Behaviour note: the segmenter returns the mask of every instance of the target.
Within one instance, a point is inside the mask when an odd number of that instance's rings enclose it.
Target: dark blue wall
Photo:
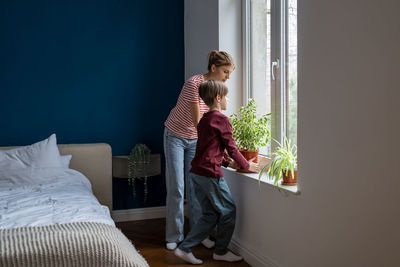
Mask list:
[[[123,1],[112,0],[106,1],[83,0],[33,1],[1,1],[0,6],[0,113],[1,119],[0,146],[30,144],[46,138],[52,133],[57,133],[58,143],[108,142],[112,147],[114,155],[127,154],[136,143],[146,143],[154,153],[163,153],[162,146],[163,123],[175,103],[183,82],[184,74],[183,20],[183,0]],[[165,205],[164,175],[149,179],[149,200],[143,204],[138,192],[138,199],[133,199],[126,185],[126,181],[114,181],[114,204],[116,209]]]

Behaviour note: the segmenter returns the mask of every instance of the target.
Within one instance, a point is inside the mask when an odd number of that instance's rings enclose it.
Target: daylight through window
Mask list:
[[[297,0],[246,0],[244,10],[245,48],[244,52],[246,65],[245,78],[247,90],[247,96],[255,99],[258,106],[258,112],[261,114],[272,112],[272,118],[271,132],[273,138],[281,142],[285,135],[297,145]],[[266,147],[259,152],[265,154],[270,154],[275,147],[273,142],[271,147]]]

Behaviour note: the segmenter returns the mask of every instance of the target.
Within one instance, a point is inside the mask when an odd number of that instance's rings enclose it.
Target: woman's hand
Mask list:
[[[237,161],[232,160],[232,162],[231,160],[228,166],[229,167],[235,169],[239,169],[239,165],[235,162]]]

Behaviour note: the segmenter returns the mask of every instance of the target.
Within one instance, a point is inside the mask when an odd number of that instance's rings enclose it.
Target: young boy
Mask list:
[[[192,228],[184,240],[175,251],[175,255],[188,262],[194,264],[202,264],[202,261],[194,256],[191,251],[192,247],[197,245],[208,236],[217,224],[217,232],[215,248],[213,256],[213,260],[221,260],[231,262],[242,260],[242,257],[234,254],[227,249],[234,231],[235,223],[236,208],[227,185],[223,177],[221,166],[239,167],[243,169],[247,169],[251,171],[258,172],[259,168],[257,164],[252,162],[248,162],[241,154],[236,146],[232,136],[232,128],[228,117],[221,113],[221,110],[226,110],[228,89],[224,83],[210,80],[201,83],[199,87],[199,95],[210,109],[209,112],[205,113],[199,123],[197,128],[198,132],[198,138],[195,156],[191,163],[192,167],[190,173],[193,182],[196,195],[202,209],[202,215],[195,226]],[[233,161],[230,162],[224,158],[224,152],[225,148]]]

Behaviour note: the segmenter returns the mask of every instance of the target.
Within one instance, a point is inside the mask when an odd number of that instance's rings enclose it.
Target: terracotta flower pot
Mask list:
[[[244,156],[246,160],[249,160],[255,158],[253,161],[255,163],[259,162],[258,161],[258,155],[259,151],[252,151],[244,150],[240,150],[240,153]],[[237,169],[238,172],[247,173],[255,173],[244,169]]]
[[[297,170],[295,170],[294,173],[294,178],[292,178],[292,174],[291,171],[289,171],[287,176],[285,172],[283,172],[283,180],[281,184],[284,185],[288,186],[292,186],[297,185]]]

